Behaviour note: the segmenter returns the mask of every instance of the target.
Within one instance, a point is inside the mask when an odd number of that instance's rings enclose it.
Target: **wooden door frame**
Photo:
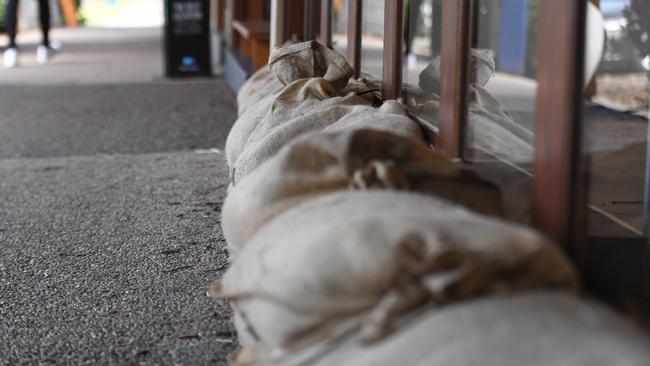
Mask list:
[[[587,165],[581,149],[583,127],[582,123],[585,33],[587,3],[583,1],[544,0],[541,5],[539,48],[538,84],[535,129],[535,150],[532,204],[532,223],[563,247],[566,251],[580,265],[586,255],[584,246],[587,227],[587,188],[588,182]]]
[[[443,154],[450,159],[463,158],[466,136],[466,128],[468,112],[468,78],[472,9],[472,0],[445,0],[442,5],[442,13],[440,83],[440,99],[438,147]]]

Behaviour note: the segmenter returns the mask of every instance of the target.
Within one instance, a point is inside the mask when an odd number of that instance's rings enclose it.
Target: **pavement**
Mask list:
[[[224,156],[220,151],[236,114],[234,98],[220,78],[169,82],[161,77],[160,29],[81,29],[53,31],[54,37],[64,42],[64,51],[47,66],[34,65],[26,53],[21,69],[0,71],[0,365],[94,364],[135,365],[225,365],[236,344],[229,307],[206,296],[210,283],[221,276],[228,264],[218,217],[228,181]],[[23,37],[28,51],[30,33]]]
[[[45,66],[36,63],[35,52],[40,40],[40,32],[32,31],[20,33],[17,40],[20,48],[20,68],[8,70],[0,68],[0,85],[55,85],[145,83],[162,80],[162,67],[161,40],[162,28],[107,29],[103,28],[59,28],[52,31],[51,39],[62,43],[62,53]],[[5,35],[0,35],[0,46],[7,43]]]

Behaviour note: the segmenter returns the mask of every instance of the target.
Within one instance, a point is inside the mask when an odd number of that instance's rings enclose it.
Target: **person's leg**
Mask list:
[[[50,9],[49,0],[39,0],[39,16],[42,33],[42,44],[47,47],[51,46],[50,45],[49,37],[50,25]]]
[[[7,35],[9,39],[8,48],[16,48],[17,21],[17,17],[18,5],[19,0],[8,0],[6,5],[5,12],[5,26]]]
[[[49,0],[39,0],[39,15],[42,34],[42,44],[37,47],[36,58],[37,62],[41,64],[47,63],[60,49],[60,45],[51,42],[49,38],[50,24],[50,11]]]
[[[18,52],[16,43],[17,25],[17,16],[18,0],[9,0],[6,2],[5,13],[5,26],[9,41],[8,46],[3,55],[3,66],[6,68],[13,68],[18,66]]]

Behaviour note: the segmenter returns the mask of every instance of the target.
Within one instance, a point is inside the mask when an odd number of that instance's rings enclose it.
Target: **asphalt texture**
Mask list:
[[[219,152],[236,114],[234,98],[221,79],[165,81],[160,75],[160,30],[90,30],[81,28],[62,32],[70,49],[79,48],[79,52],[62,53],[51,63],[30,74],[28,60],[18,70],[0,70],[0,365],[227,365],[227,357],[237,347],[228,304],[208,298],[206,292],[211,283],[222,275],[228,265],[219,218],[228,180],[224,155]],[[72,60],[79,63],[80,74],[76,75],[64,65]],[[104,62],[95,54],[122,55]],[[81,52],[83,43],[93,44],[92,52]],[[121,52],[128,43],[139,52]]]
[[[0,86],[0,157],[6,158],[27,157],[49,157],[123,153],[131,154],[157,152],[166,152],[223,146],[230,126],[236,119],[235,98],[222,81],[187,81],[183,82],[163,81],[137,84],[59,85],[22,85]]]
[[[227,303],[214,301],[205,294],[210,284],[223,273],[227,265],[218,218],[227,180],[224,160],[221,154],[201,154],[187,153],[40,159],[8,159],[0,161],[0,243],[0,365],[34,364],[174,364],[193,365],[208,364],[225,365],[227,356],[236,346]]]

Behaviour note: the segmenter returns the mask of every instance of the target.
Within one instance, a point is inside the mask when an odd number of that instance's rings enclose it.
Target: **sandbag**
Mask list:
[[[230,172],[232,178],[232,170],[247,141],[260,122],[264,119],[276,98],[276,95],[270,95],[249,106],[241,116],[236,120],[231,129],[226,140],[225,149],[226,159]]]
[[[328,81],[321,78],[299,80],[287,86],[277,95],[273,99],[266,109],[266,113],[254,121],[248,121],[244,124],[252,127],[247,136],[246,140],[236,149],[233,142],[233,151],[239,151],[239,154],[228,157],[229,165],[231,172],[231,180],[234,184],[241,177],[274,154],[277,150],[296,137],[304,133],[322,129],[340,118],[356,106],[368,104],[365,100],[354,95],[340,97],[337,92]]]
[[[574,289],[576,281],[573,269],[556,248],[533,230],[486,217],[433,197],[410,193],[378,191],[345,191],[324,195],[304,202],[267,223],[244,247],[220,282],[214,283],[212,296],[228,297],[235,310],[239,312],[256,339],[272,348],[293,350],[316,342],[331,339],[352,325],[361,326],[364,340],[377,340],[399,327],[401,322],[416,309],[432,303],[439,306],[494,293],[502,293],[541,288]]]
[[[323,131],[341,131],[364,128],[388,132],[423,143],[425,143],[425,139],[420,126],[411,119],[407,114],[405,109],[398,100],[390,100],[385,102],[378,108],[371,107],[354,109],[334,123],[326,127]]]
[[[300,79],[309,78],[322,78],[330,82],[335,89],[340,90],[346,87],[348,81],[354,74],[354,69],[350,66],[345,57],[341,52],[335,49],[331,49],[316,41],[309,41],[278,48],[274,48],[271,53],[269,59],[269,64],[270,68],[275,74],[280,83],[284,85],[288,85]]]
[[[389,131],[405,137],[423,141],[421,129],[414,121],[410,120],[401,106],[392,104],[383,109],[374,108],[364,99],[353,94],[340,97],[328,81],[320,78],[300,79],[286,87],[275,99],[268,112],[256,126],[243,146],[239,155],[234,157],[234,162],[231,166],[231,182],[236,185],[239,180],[278,152],[281,148],[294,139],[309,132],[321,131],[327,128],[334,130],[369,127]],[[357,116],[345,119],[347,115]]]
[[[307,199],[321,194],[344,189],[388,189],[430,193],[484,214],[502,215],[500,193],[495,186],[480,180],[470,169],[450,161],[418,141],[379,130],[349,128],[338,132],[324,132],[309,134],[295,140],[280,150],[277,154],[232,187],[222,209],[222,228],[232,254],[236,254],[261,226],[279,214]],[[360,122],[367,115],[376,117],[376,113],[361,113]],[[351,117],[349,121],[360,121]],[[343,118],[348,119],[353,113]]]
[[[238,94],[240,116],[231,129],[226,142],[226,154],[228,166],[232,168],[248,139],[257,126],[266,116],[282,88],[276,91],[276,86],[282,87],[268,67],[259,71],[251,77]],[[347,86],[342,90],[340,95],[349,96],[353,94],[364,100],[366,105],[374,105],[380,102],[365,83],[354,79],[350,79]],[[404,108],[384,106],[380,113],[398,114],[403,117],[407,118]],[[361,117],[362,121],[353,122],[357,124],[372,123],[370,118],[362,114],[354,114],[355,118]],[[266,79],[271,77],[276,80],[275,85],[270,85]],[[400,124],[390,127],[391,131],[397,129]],[[361,110],[372,113],[373,109],[366,108]],[[385,104],[390,105],[394,100]],[[379,124],[377,128],[383,128]]]
[[[250,106],[269,96],[277,94],[284,86],[277,78],[271,69],[267,65],[254,73],[241,87],[237,94],[238,116],[242,116]]]
[[[296,354],[272,353],[262,347],[252,346],[241,351],[234,362],[235,366],[253,365],[264,366],[391,366],[398,365],[421,366],[502,366],[506,365],[545,366],[650,366],[650,344],[647,336],[627,321],[599,304],[567,294],[549,291],[540,291],[507,296],[494,296],[466,302],[441,309],[434,309],[414,316],[406,326],[391,337],[379,343],[369,344],[360,341],[353,333],[330,342],[323,343]]]

